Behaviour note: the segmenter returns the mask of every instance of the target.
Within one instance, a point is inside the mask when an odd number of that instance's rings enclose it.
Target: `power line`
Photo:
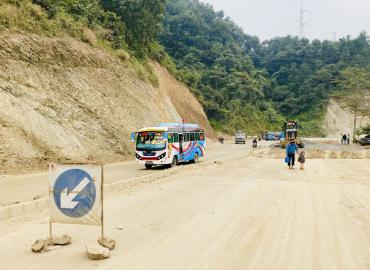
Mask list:
[[[355,58],[353,57],[278,57],[275,59],[271,59],[271,56],[266,56],[248,55],[253,59],[267,60],[276,61],[289,61],[298,60],[296,61],[302,60],[306,61],[307,60],[323,60],[321,61],[330,60],[352,60]]]

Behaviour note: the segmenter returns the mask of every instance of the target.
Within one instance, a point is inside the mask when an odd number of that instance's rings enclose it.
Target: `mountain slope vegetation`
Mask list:
[[[256,131],[262,128],[279,128],[283,119],[291,118],[300,120],[303,134],[322,135],[326,132],[321,127],[329,96],[342,89],[337,85],[342,78],[342,71],[349,67],[357,67],[369,71],[370,55],[370,44],[366,32],[353,39],[346,37],[337,42],[301,39],[297,37],[287,36],[261,42],[257,37],[247,35],[222,12],[216,12],[210,5],[194,0],[167,0],[164,30],[160,36],[160,43],[164,46],[167,53],[174,59],[182,79],[197,94],[214,126],[229,131],[239,128]]]
[[[48,162],[80,162],[101,161],[105,163],[122,161],[133,157],[134,145],[129,141],[130,133],[144,126],[149,126],[164,122],[180,122],[183,118],[190,122],[198,122],[205,130],[210,138],[215,136],[201,105],[185,85],[180,83],[161,66],[147,59],[142,59],[125,43],[117,49],[104,36],[112,37],[110,30],[99,25],[89,26],[84,17],[78,18],[59,9],[55,16],[49,17],[47,10],[27,0],[17,1],[0,1],[0,159],[0,175],[9,174],[17,174],[46,168]]]
[[[118,57],[143,80],[157,87],[159,80],[149,62],[154,60],[162,64],[179,80],[185,83],[192,91],[201,103],[213,127],[220,131],[232,133],[237,129],[245,129],[249,134],[269,129],[279,130],[283,121],[288,118],[300,120],[303,135],[325,135],[325,130],[321,129],[329,99],[332,95],[344,97],[352,95],[351,89],[344,89],[341,82],[348,80],[346,70],[353,68],[370,75],[370,44],[368,35],[364,32],[355,38],[346,37],[336,42],[328,41],[310,40],[290,36],[261,41],[257,37],[248,35],[221,11],[216,12],[211,5],[194,0],[5,0],[0,3],[0,30],[15,29],[53,37],[67,35],[109,52]]]

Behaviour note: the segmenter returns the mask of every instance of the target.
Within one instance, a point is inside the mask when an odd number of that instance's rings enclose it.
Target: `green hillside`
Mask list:
[[[343,87],[343,82],[350,79],[348,69],[356,70],[370,75],[370,43],[366,33],[361,33],[358,37],[341,39],[337,42],[302,39],[290,36],[261,41],[256,37],[248,35],[222,12],[217,12],[209,5],[196,0],[24,0],[2,0],[0,4],[0,30],[25,31],[43,35],[54,36],[68,35],[115,54],[131,67],[142,79],[157,85],[158,81],[149,64],[150,59],[156,60],[168,68],[170,72],[189,87],[201,102],[214,128],[220,131],[232,133],[237,129],[244,129],[249,133],[259,132],[263,130],[279,130],[284,119],[291,118],[300,120],[304,135],[322,135],[325,131],[320,129],[329,95],[351,96],[351,88]]]
[[[180,76],[194,91],[199,97],[211,121],[216,128],[231,132],[239,127],[254,131],[270,128],[279,128],[282,120],[288,118],[299,119],[304,133],[311,135],[320,135],[326,132],[320,129],[329,95],[342,89],[337,86],[343,70],[349,67],[367,68],[368,73],[370,58],[370,45],[368,36],[364,33],[353,39],[348,37],[337,42],[301,39],[293,36],[277,38],[261,42],[257,37],[247,35],[222,12],[216,12],[210,5],[194,0],[168,0],[163,31],[160,36],[160,41],[166,51],[175,61],[180,72]]]

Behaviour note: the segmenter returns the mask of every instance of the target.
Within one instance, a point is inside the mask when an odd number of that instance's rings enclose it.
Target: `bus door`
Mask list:
[[[179,134],[179,142],[180,156],[183,152],[183,148],[184,134]]]

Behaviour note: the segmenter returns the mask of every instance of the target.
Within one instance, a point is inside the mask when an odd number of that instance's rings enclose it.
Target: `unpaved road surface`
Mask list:
[[[0,178],[0,207],[29,201],[36,199],[48,197],[48,191],[49,187],[48,182],[48,173],[41,173],[22,175],[7,175]],[[141,165],[136,164],[134,161],[105,165],[105,184],[115,183],[121,181],[129,180],[138,177],[157,173],[163,171],[163,168],[155,168],[152,170],[147,170]],[[208,160],[221,160],[245,155],[250,153],[252,147],[234,147],[234,151],[229,151],[228,147],[221,147],[217,144],[212,142],[207,145],[207,156],[209,156]],[[271,143],[263,142],[260,149],[265,149],[266,150],[271,148]]]
[[[167,177],[129,189],[119,190],[106,194],[105,208],[106,222],[106,234],[117,241],[117,246],[108,260],[96,262],[88,259],[84,251],[86,244],[95,244],[99,234],[99,227],[67,225],[55,225],[54,234],[67,233],[73,237],[72,245],[41,254],[32,254],[30,247],[34,239],[46,237],[48,232],[48,210],[2,221],[0,229],[0,269],[145,269],[155,270],[228,269],[236,270],[255,269],[294,270],[298,269],[353,270],[370,269],[370,159],[320,159],[308,160],[304,171],[286,169],[282,159],[273,159],[257,156],[265,152],[264,147],[250,152],[250,146],[225,145],[215,146],[214,155],[209,154],[208,158],[218,162],[204,162],[196,165],[184,166],[174,172],[170,170]],[[218,159],[217,153],[225,154],[228,158]],[[282,151],[277,148],[273,151]]]

